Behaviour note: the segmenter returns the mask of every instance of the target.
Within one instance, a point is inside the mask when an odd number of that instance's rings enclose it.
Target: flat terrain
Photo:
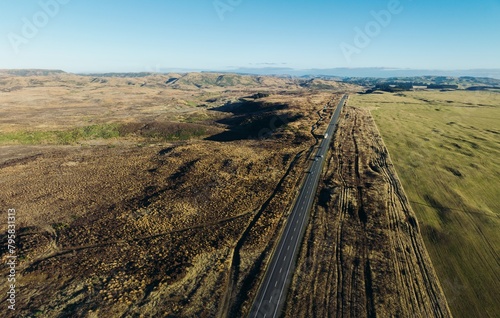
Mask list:
[[[369,109],[373,115],[392,157],[393,161],[417,218],[428,250],[445,292],[453,315],[457,317],[497,317],[500,310],[498,299],[500,287],[500,185],[500,94],[492,92],[470,92],[458,91],[452,92],[425,91],[394,94],[381,94],[359,95],[352,98],[351,104]]]
[[[342,94],[334,94],[336,82],[330,82],[329,91],[317,91],[292,80],[259,77],[225,76],[214,74],[154,75],[138,78],[76,76],[67,73],[41,76],[5,76],[1,78],[0,107],[0,206],[3,211],[15,207],[18,250],[16,316],[133,317],[162,315],[207,317],[220,315],[225,311],[239,312],[252,301],[256,286],[287,209],[295,196],[295,190],[308,161],[307,154],[316,141],[310,127],[327,128],[317,113],[326,105],[335,105]],[[1,292],[6,296],[7,280],[1,280]],[[1,306],[0,316],[9,317],[6,306]],[[3,267],[0,276],[7,276],[7,268]],[[7,232],[3,221],[0,231]],[[5,249],[0,257],[6,262]]]
[[[418,223],[395,172],[388,153],[368,110],[346,106],[339,123],[320,187],[316,205],[311,212],[311,219],[301,251],[286,308],[286,317],[451,317],[449,309],[421,237]]]

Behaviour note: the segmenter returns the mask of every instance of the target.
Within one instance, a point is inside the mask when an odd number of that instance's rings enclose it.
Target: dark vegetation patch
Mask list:
[[[437,211],[439,219],[441,220],[441,222],[445,223],[449,221],[449,215],[451,211],[448,207],[443,206],[440,202],[431,195],[424,195],[424,200],[427,202],[428,206],[433,208]]]
[[[166,85],[173,84],[177,81],[178,81],[178,78],[171,78],[165,82]]]
[[[290,112],[286,113],[277,113],[288,108],[287,104],[277,104],[249,101],[240,101],[235,103],[231,103],[212,109],[214,110],[226,113],[230,113],[234,115],[216,121],[216,123],[224,125],[227,129],[227,131],[209,137],[208,140],[217,141],[233,141],[247,139],[263,139],[270,138],[280,128],[286,126],[290,123],[298,120],[304,116],[298,114],[294,114]]]
[[[269,112],[287,109],[290,108],[285,104],[276,103],[278,104],[255,101],[249,101],[242,100],[232,103],[226,103],[225,105],[211,109],[211,110],[223,112],[228,113],[232,113],[238,115],[246,114],[246,115],[258,112]]]
[[[326,187],[325,187],[320,190],[318,201],[319,201],[319,205],[325,208],[329,207],[328,206],[329,201],[330,201],[332,196],[334,192],[333,189]]]
[[[474,91],[481,91],[493,89],[500,89],[500,86],[473,86],[469,87],[465,90]]]
[[[415,229],[419,228],[418,227],[418,223],[414,216],[409,216],[408,219],[408,223]]]
[[[164,156],[172,152],[175,148],[173,147],[170,147],[163,149],[157,153],[161,156]]]
[[[433,243],[436,244],[444,244],[449,241],[447,234],[440,230],[430,225],[422,225],[422,231],[427,238]]]
[[[108,82],[108,80],[103,78],[99,78],[95,77],[97,78],[91,78],[93,79],[89,82],[93,83],[97,83],[104,84]]]
[[[255,94],[254,94],[250,96],[249,96],[245,98],[255,99],[259,99],[263,98],[268,97],[271,95],[267,93],[257,93]]]
[[[500,132],[498,131],[487,129],[484,131],[498,135],[500,135]]]
[[[446,170],[450,172],[454,175],[458,177],[463,177],[463,175],[458,169],[450,167],[445,167]]]
[[[147,123],[132,123],[122,124],[119,128],[120,136],[128,136],[133,135],[150,139],[171,141],[176,140],[186,140],[199,137],[203,137],[220,132],[218,128],[200,124],[188,123],[162,122],[151,122]]]
[[[0,169],[7,167],[18,165],[23,165],[28,163],[32,161],[34,161],[38,158],[42,156],[42,154],[36,154],[34,155],[22,158],[12,159],[8,160],[3,163],[0,164]]]

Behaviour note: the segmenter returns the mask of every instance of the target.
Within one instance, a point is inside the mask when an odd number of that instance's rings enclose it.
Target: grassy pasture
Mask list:
[[[141,131],[140,127],[145,125],[140,123],[124,124],[110,123],[112,124],[100,124],[59,131],[50,130],[44,131],[36,131],[24,130],[9,132],[0,132],[0,146],[5,145],[70,145],[82,142],[94,140],[105,140],[122,138],[131,138],[136,137],[141,138],[147,141],[169,141],[188,140],[203,137],[215,131],[217,131],[207,126],[186,124],[182,123],[158,123],[151,129]]]
[[[500,94],[493,92],[474,92],[456,91],[452,92],[422,91],[397,94],[384,93],[352,96],[350,105],[370,108],[387,146],[413,208],[417,214],[423,236],[454,316],[459,317],[496,317],[500,311],[498,293],[500,286]]]
[[[0,132],[0,145],[11,144],[37,145],[44,144],[72,144],[82,140],[101,139],[107,139],[116,138],[120,136],[117,124],[99,124],[62,131],[29,131],[29,130],[9,132]]]

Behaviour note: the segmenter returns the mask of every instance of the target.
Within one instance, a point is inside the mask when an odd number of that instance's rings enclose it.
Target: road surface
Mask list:
[[[318,150],[314,157],[309,171],[292,210],[290,214],[282,236],[274,253],[251,309],[249,317],[268,318],[279,317],[285,300],[288,287],[295,265],[296,257],[308,222],[309,212],[314,201],[319,179],[322,171],[323,164],[343,106],[348,96],[344,95],[337,107],[325,133],[326,138],[322,139]]]

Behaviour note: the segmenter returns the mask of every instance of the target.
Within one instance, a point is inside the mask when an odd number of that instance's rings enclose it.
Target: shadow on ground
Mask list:
[[[207,140],[224,142],[248,139],[264,139],[272,137],[278,129],[284,127],[290,123],[298,120],[304,116],[284,111],[289,109],[289,106],[285,104],[274,104],[257,101],[251,101],[241,100],[234,103],[229,103],[211,110],[221,112],[234,114],[232,116],[218,120],[215,122],[226,126],[227,131],[208,137]]]

